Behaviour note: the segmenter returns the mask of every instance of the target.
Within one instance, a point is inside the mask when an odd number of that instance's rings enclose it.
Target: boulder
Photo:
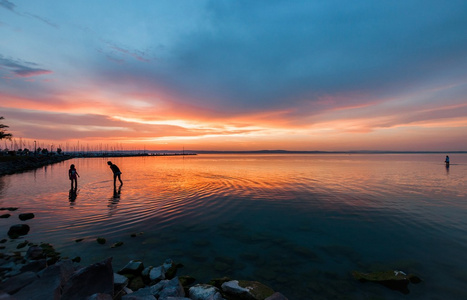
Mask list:
[[[19,214],[19,216],[18,216],[21,221],[25,221],[31,219],[32,219],[36,216],[32,213],[21,213],[23,214]]]
[[[136,260],[131,260],[128,264],[119,271],[117,272],[120,274],[127,274],[140,275],[144,268],[143,262]]]
[[[128,287],[132,290],[138,290],[144,287],[145,287],[145,285],[142,276],[138,275],[139,276],[132,276],[132,277],[129,281]]]
[[[139,289],[138,291],[122,296],[121,300],[155,300],[156,298],[152,293],[152,291],[150,287],[146,287],[146,288]]]
[[[173,265],[173,263],[172,259],[168,258],[170,259],[166,259],[163,265],[164,269],[166,270],[170,269]]]
[[[189,288],[189,295],[190,299],[195,300],[223,300],[223,298],[218,288],[215,287],[211,285],[205,284],[198,284],[194,286]]]
[[[114,279],[112,266],[111,264],[112,258],[108,258],[103,261],[78,270],[71,276],[63,287],[63,291],[60,300],[84,299],[96,293],[108,294],[113,296],[114,286],[113,278]]]
[[[22,288],[33,282],[34,280],[38,279],[38,276],[33,272],[25,272],[18,275],[12,277],[5,281],[0,283],[0,290],[10,294],[13,294],[17,292]]]
[[[149,273],[149,278],[151,282],[159,281],[165,279],[165,270],[163,266],[158,266],[160,267],[155,267],[150,270]]]
[[[50,266],[38,273],[39,278],[37,279],[13,295],[16,300],[21,300],[60,299],[62,287],[74,271],[73,263],[69,260],[64,260]]]
[[[121,290],[122,289],[128,285],[129,279],[126,277],[122,275],[115,273],[113,274],[114,278],[114,285],[115,289]]]
[[[259,282],[253,281],[248,281],[240,280],[242,281],[232,280],[233,281],[226,282],[222,284],[222,291],[229,295],[242,299],[251,300],[263,300],[273,295],[275,291],[263,284]]]
[[[361,282],[365,282],[369,281],[381,284],[391,289],[396,290],[404,294],[409,294],[408,283],[417,283],[422,282],[420,278],[412,274],[407,275],[407,274],[401,271],[393,270],[389,271],[385,271],[369,273],[364,273],[355,271],[352,273],[353,277]]]
[[[8,218],[12,215],[10,214],[6,213],[8,214],[4,214],[0,215],[0,218]]]
[[[30,246],[26,254],[26,258],[32,260],[36,260],[44,258],[44,250],[42,247],[33,245],[35,246]]]
[[[147,294],[149,295],[133,295],[136,293],[130,293],[132,294],[125,295],[120,299],[123,300],[156,300],[156,299],[153,295]]]
[[[21,267],[20,271],[23,272],[31,271],[34,272],[38,272],[46,268],[47,266],[47,264],[46,259],[41,259],[37,260],[34,260],[27,263],[23,266]]]
[[[167,282],[167,283],[164,287],[158,294],[158,299],[161,300],[167,300],[168,297],[184,297],[185,293],[183,287],[177,277],[175,277]]]
[[[96,293],[86,298],[86,300],[113,300],[112,296],[108,295],[109,294]]]
[[[16,238],[20,236],[28,234],[30,227],[26,224],[19,224],[11,226],[8,232],[8,236],[11,238]]]
[[[285,296],[278,292],[275,292],[274,294],[266,298],[265,300],[288,300]]]

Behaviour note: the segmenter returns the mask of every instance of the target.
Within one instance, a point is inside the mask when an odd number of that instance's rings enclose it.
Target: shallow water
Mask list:
[[[9,226],[22,222],[17,218],[18,213],[33,212],[37,217],[26,222],[32,227],[30,233],[22,239],[8,242],[7,247],[14,247],[24,239],[35,242],[51,242],[65,257],[81,256],[83,265],[112,255],[114,268],[118,269],[131,259],[140,259],[147,265],[160,265],[167,257],[186,266],[178,271],[180,275],[193,275],[201,284],[215,277],[227,276],[237,279],[259,280],[292,299],[399,299],[403,296],[412,299],[467,299],[467,237],[465,233],[467,228],[467,154],[452,154],[450,169],[443,165],[444,156],[435,154],[345,154],[217,155],[112,158],[122,171],[123,187],[114,191],[111,172],[104,158],[75,159],[33,171],[0,177],[0,207],[20,207],[9,219],[0,219],[0,238],[6,238]],[[410,294],[406,296],[376,284],[355,282],[350,273],[355,270],[366,272],[393,269],[416,274],[424,280],[421,284],[409,284]],[[75,164],[79,174],[77,196],[70,198],[70,184],[67,174],[70,163]],[[98,237],[106,237],[107,245],[100,245],[94,240]],[[124,242],[123,246],[114,249],[109,246],[118,241]],[[136,238],[129,235],[142,232]]]

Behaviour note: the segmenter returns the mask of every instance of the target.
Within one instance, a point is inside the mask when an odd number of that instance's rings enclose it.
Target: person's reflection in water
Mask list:
[[[120,197],[122,185],[120,185],[117,191],[117,189],[114,185],[113,196],[108,200],[109,215],[111,215],[111,211],[117,208],[118,204],[120,200]]]
[[[70,207],[74,206],[75,205],[75,201],[77,197],[77,189],[75,188],[73,188],[69,190],[69,197]]]

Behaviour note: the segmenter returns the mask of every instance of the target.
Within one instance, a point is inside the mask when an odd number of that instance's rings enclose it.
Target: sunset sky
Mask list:
[[[98,147],[105,145],[156,150],[190,149],[195,150],[257,150],[268,149],[342,151],[349,150],[421,150],[444,151],[467,150],[467,1],[299,1],[192,1],[120,1],[110,0],[74,1],[0,0],[0,114],[18,144],[21,139],[25,148],[35,140],[42,145],[69,146],[78,144]],[[0,148],[11,147],[10,142],[0,141]]]

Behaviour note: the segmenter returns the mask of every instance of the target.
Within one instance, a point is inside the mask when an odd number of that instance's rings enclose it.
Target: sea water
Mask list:
[[[105,158],[77,158],[32,171],[0,177],[0,207],[19,207],[10,218],[0,220],[0,239],[7,238],[7,230],[12,224],[27,223],[31,228],[29,234],[5,244],[8,250],[23,241],[52,243],[63,256],[81,256],[83,266],[111,256],[116,271],[133,259],[142,260],[145,266],[158,266],[168,258],[184,265],[177,274],[194,276],[198,283],[207,283],[211,278],[222,277],[260,281],[292,300],[307,299],[398,299],[405,297],[412,299],[467,299],[467,263],[467,154],[450,154],[452,164],[447,168],[442,154],[204,154],[193,156],[159,156],[110,158],[122,171],[123,186],[114,188],[112,173]],[[357,282],[352,276],[353,271],[368,272],[398,270],[419,276],[423,282],[409,285],[410,294],[406,295],[377,284]],[[68,172],[70,164],[75,164],[79,175],[76,194],[71,190]],[[18,219],[17,214],[33,212],[36,218],[23,222]],[[96,237],[104,237],[108,242],[104,245],[96,243]],[[118,241],[124,243],[115,249],[110,246]]]

